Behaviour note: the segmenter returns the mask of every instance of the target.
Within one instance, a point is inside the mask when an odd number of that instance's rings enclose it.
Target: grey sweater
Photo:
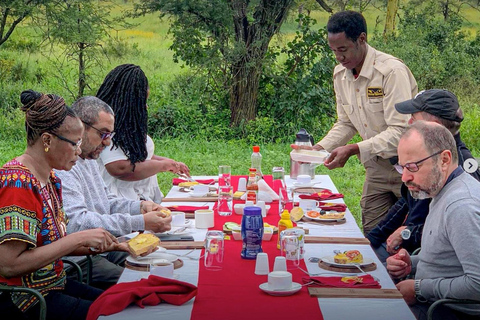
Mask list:
[[[419,255],[412,257],[412,263],[416,268],[415,279],[422,279],[420,287],[421,295],[431,301],[446,298],[480,300],[480,183],[468,174],[464,172],[445,185],[438,195],[433,198],[425,224],[422,239],[422,249]],[[480,306],[464,306],[452,306],[452,308],[471,314],[480,314]]]
[[[72,233],[78,231],[100,227],[107,230],[116,236],[127,234],[137,230],[144,230],[144,222],[143,215],[140,214],[140,202],[118,197],[109,191],[104,182],[100,174],[97,162],[96,160],[86,160],[79,158],[75,166],[69,171],[55,171],[62,181],[64,209],[69,220],[67,227],[67,232]]]

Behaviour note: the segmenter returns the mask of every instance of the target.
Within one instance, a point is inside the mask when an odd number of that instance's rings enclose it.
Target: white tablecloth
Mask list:
[[[322,298],[318,300],[322,314],[325,320],[344,320],[348,319],[363,320],[416,320],[403,299],[343,298]],[[377,266],[377,270],[368,273],[377,278],[383,288],[389,289],[396,288],[387,272],[374,253],[370,246],[366,245],[334,244],[310,244],[305,244],[305,259],[307,267],[309,273],[325,276],[334,276],[339,274],[319,268],[317,263],[308,262],[308,258],[313,257],[319,258],[333,255],[333,250],[360,250],[365,258],[373,259]],[[141,309],[136,306],[131,306],[117,314],[101,318],[130,320],[136,318],[144,320],[170,319],[189,320],[193,306],[194,298],[187,303],[181,306],[162,304]],[[350,211],[346,210],[346,223],[339,225],[323,225],[303,223],[303,227],[308,227],[310,235],[317,236],[346,237],[364,237]],[[198,265],[199,261],[183,257],[184,266],[174,272],[174,276],[179,280],[198,285]],[[119,281],[125,282],[138,280],[142,277],[148,277],[148,273],[125,269]],[[330,189],[334,192],[338,192],[329,176],[318,174],[312,182],[320,182],[316,186]],[[204,240],[206,229],[196,229],[192,227],[191,233],[195,240]],[[174,186],[167,195],[167,197],[189,196],[179,191],[178,187]],[[189,202],[188,205],[197,206],[208,205],[213,208],[213,202]],[[197,250],[188,255],[193,258],[199,258],[201,250]],[[170,253],[184,254],[187,250],[169,250]],[[287,186],[292,186],[295,181],[286,176]],[[186,203],[168,202],[168,205],[185,205]],[[329,202],[343,203],[343,199],[329,200]],[[194,177],[199,179],[212,178],[206,176]],[[279,298],[279,304],[285,303],[284,299]],[[255,319],[246,315],[246,319]],[[294,319],[298,320],[311,320],[309,319]]]

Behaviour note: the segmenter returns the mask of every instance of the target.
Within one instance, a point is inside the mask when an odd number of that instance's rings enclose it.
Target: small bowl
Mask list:
[[[266,227],[265,226],[264,231],[262,239],[264,241],[270,241],[273,235],[273,228],[269,227]]]
[[[232,230],[232,235],[235,241],[236,240],[242,240],[241,232],[240,231]]]

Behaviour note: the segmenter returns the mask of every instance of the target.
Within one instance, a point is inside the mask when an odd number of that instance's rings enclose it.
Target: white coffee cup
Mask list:
[[[291,289],[292,285],[292,275],[290,272],[286,271],[273,271],[268,274],[268,286],[270,290],[278,290],[278,291]]]
[[[196,228],[205,229],[212,228],[214,225],[214,214],[213,210],[207,209],[203,210],[196,210],[195,213],[195,226]]]
[[[298,175],[297,178],[297,183],[300,185],[307,185],[311,183],[311,177],[308,175]]]
[[[192,195],[197,196],[206,196],[209,191],[209,186],[207,185],[201,184],[197,184],[192,187]]]
[[[299,202],[299,207],[302,208],[305,213],[312,210],[316,210],[319,205],[319,202],[313,199],[300,199]]]
[[[171,213],[172,219],[171,225],[175,227],[181,227],[185,226],[186,221],[185,218],[185,212],[176,211],[172,211]]]
[[[150,274],[162,277],[169,278],[173,278],[174,272],[174,267],[173,263],[169,262],[168,260],[162,259],[157,259],[158,261],[154,260],[151,262],[150,267]]]

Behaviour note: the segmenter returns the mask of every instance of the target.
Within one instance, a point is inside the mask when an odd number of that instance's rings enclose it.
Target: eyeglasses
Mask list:
[[[116,134],[115,133],[114,131],[110,132],[105,132],[100,130],[96,128],[90,124],[84,121],[81,121],[86,125],[94,129],[98,132],[99,132],[100,136],[102,140],[105,140],[109,138],[114,138],[112,137]]]
[[[80,147],[82,143],[82,139],[81,139],[77,142],[75,142],[58,134],[52,132],[48,132],[53,135],[59,139],[66,142],[70,143],[74,148],[74,151],[77,151],[79,147]]]
[[[403,174],[404,167],[405,168],[411,172],[415,172],[419,171],[419,169],[418,164],[419,164],[434,156],[435,156],[443,152],[445,150],[441,150],[425,158],[415,162],[406,163],[405,165],[395,164],[394,166],[398,173]]]

